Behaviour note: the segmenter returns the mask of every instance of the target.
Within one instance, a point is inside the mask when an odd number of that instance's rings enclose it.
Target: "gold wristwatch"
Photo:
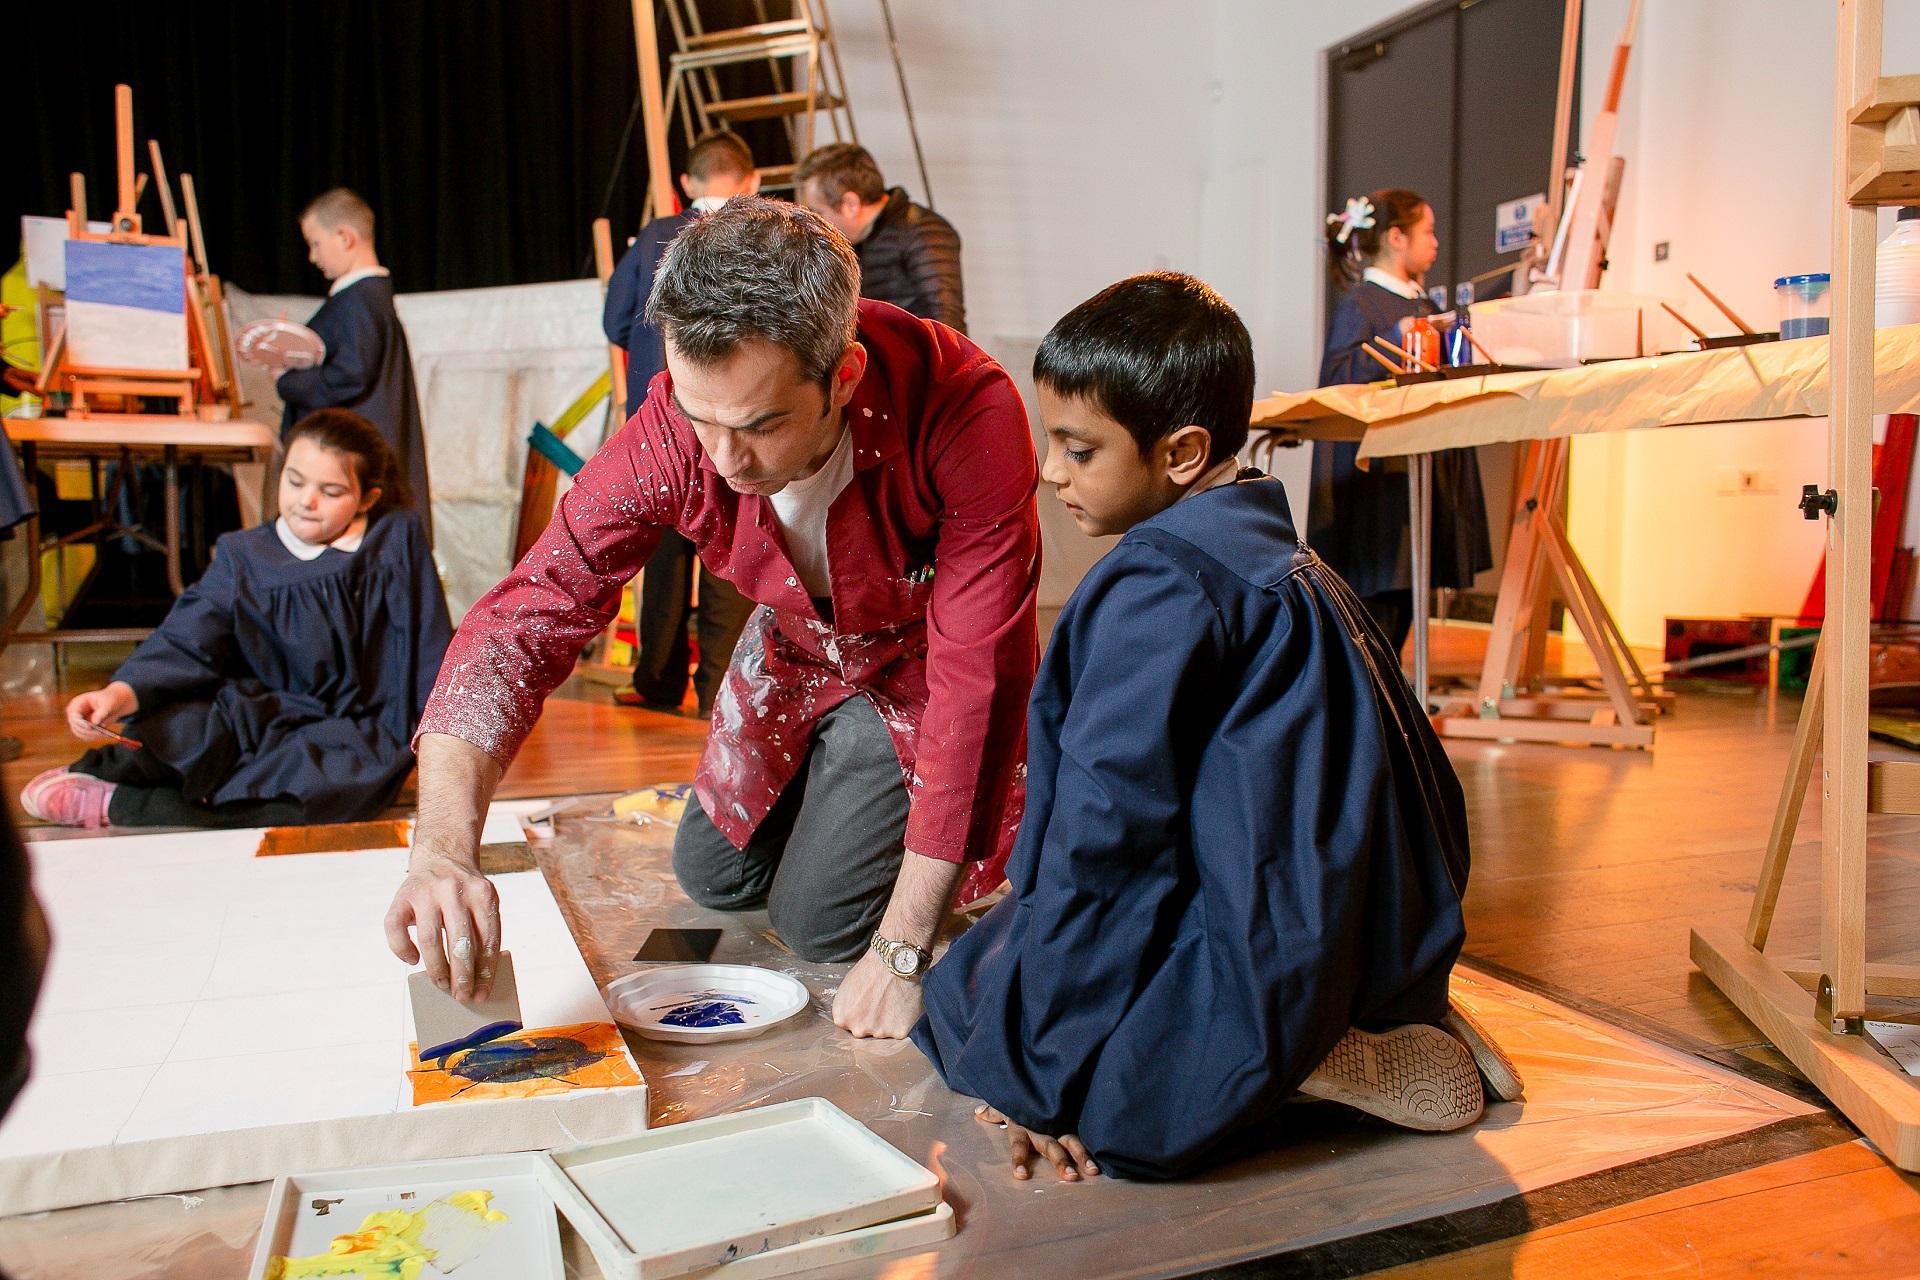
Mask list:
[[[872,950],[879,954],[891,973],[895,976],[905,980],[918,981],[931,963],[932,952],[909,943],[887,939],[876,930],[871,941]]]

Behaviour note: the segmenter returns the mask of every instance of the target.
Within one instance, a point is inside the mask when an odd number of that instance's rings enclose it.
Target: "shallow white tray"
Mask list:
[[[724,964],[691,964],[665,966],[637,972],[615,980],[606,989],[607,1004],[615,1019],[646,1038],[683,1043],[705,1043],[752,1038],[803,1011],[811,1000],[806,986],[790,976],[751,966]],[[701,1019],[702,1013],[712,1015],[711,1021]]]
[[[829,1102],[808,1098],[657,1129],[641,1135],[539,1155],[552,1201],[586,1242],[610,1280],[652,1280],[710,1269],[809,1240],[853,1231],[932,1210],[941,1202],[937,1178]],[[798,1265],[819,1265],[841,1255],[830,1250]]]
[[[334,1237],[355,1232],[369,1213],[389,1209],[416,1210],[441,1197],[462,1191],[483,1190],[494,1193],[490,1207],[508,1216],[488,1237],[483,1251],[456,1269],[457,1280],[563,1280],[565,1273],[553,1203],[537,1157],[528,1153],[371,1166],[358,1169],[281,1176],[275,1180],[249,1272],[249,1280],[263,1280],[272,1259],[325,1254]],[[440,1280],[444,1274],[429,1261],[420,1271],[420,1280]]]
[[[942,1201],[931,1211],[861,1229],[818,1237],[716,1267],[689,1273],[691,1280],[768,1280],[851,1260],[870,1258],[934,1245],[952,1237],[957,1230],[953,1209]]]

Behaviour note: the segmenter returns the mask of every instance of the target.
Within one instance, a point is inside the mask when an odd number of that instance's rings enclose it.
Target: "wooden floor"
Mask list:
[[[1755,1030],[1689,963],[1688,932],[1692,926],[1743,923],[1798,708],[1797,699],[1751,690],[1694,686],[1683,693],[1651,752],[1472,743],[1448,744],[1468,799],[1474,858],[1467,903],[1470,956],[1565,1000],[1710,1057],[1783,1066]],[[1920,1180],[1894,1171],[1862,1142],[1798,1155],[1380,1274],[1417,1276],[1920,1275]],[[506,780],[517,796],[615,791],[693,775],[704,727],[685,718],[614,708],[606,688],[576,679],[553,703]],[[76,748],[58,719],[63,699],[106,678],[114,654],[76,650],[65,672],[56,674],[44,656],[9,655],[0,731],[22,738],[27,751],[5,771],[9,796],[36,770],[72,759]],[[1871,826],[1869,918],[1873,959],[1920,961],[1920,819],[1875,818]],[[1808,953],[1817,946],[1818,792],[1808,806],[1774,934],[1774,951]],[[1477,632],[1449,627],[1435,639],[1436,671],[1467,671],[1477,659]]]

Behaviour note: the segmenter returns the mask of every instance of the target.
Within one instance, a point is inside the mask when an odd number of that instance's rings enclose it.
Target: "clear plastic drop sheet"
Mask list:
[[[1325,1103],[1292,1103],[1278,1119],[1279,1143],[1265,1153],[1176,1184],[1131,1183],[1107,1178],[1061,1185],[1046,1168],[1025,1184],[1011,1179],[1003,1134],[973,1119],[974,1100],[949,1093],[911,1043],[853,1040],[832,1025],[830,1011],[842,967],[800,963],[771,937],[764,912],[723,915],[695,907],[678,892],[670,868],[671,830],[615,823],[601,801],[579,800],[556,817],[557,839],[537,852],[597,980],[603,983],[637,968],[630,960],[651,927],[721,927],[725,931],[714,961],[765,966],[800,978],[814,996],[807,1012],[755,1039],[707,1045],[668,1044],[629,1037],[652,1092],[655,1126],[809,1095],[827,1098],[941,1176],[960,1231],[935,1250],[874,1258],[813,1273],[827,1277],[1023,1276],[1041,1273],[1133,1277],[1174,1275],[1440,1216],[1814,1112],[1814,1107],[1463,967],[1455,975],[1455,994],[1512,1057],[1528,1085],[1524,1103],[1493,1105],[1481,1123],[1454,1134],[1403,1133]],[[267,1196],[267,1183],[0,1219],[0,1267],[19,1280],[150,1280],[244,1276]],[[569,1277],[596,1277],[593,1260],[563,1225]],[[1168,1060],[1166,1088],[1180,1088],[1180,1063]]]

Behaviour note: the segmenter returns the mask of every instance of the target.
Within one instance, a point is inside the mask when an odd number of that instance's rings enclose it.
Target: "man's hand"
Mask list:
[[[395,955],[408,964],[422,962],[436,986],[464,1003],[490,995],[500,937],[500,920],[497,890],[473,865],[447,856],[417,852],[383,922],[388,942]]]
[[[834,1001],[833,1018],[836,1024],[856,1037],[901,1039],[907,1036],[923,1012],[923,997],[919,984],[894,975],[877,953],[870,951],[845,975]]]
[[[1099,1176],[1100,1170],[1077,1135],[1068,1134],[1057,1139],[1027,1129],[1010,1120],[991,1106],[983,1105],[975,1109],[976,1118],[984,1124],[1003,1126],[1008,1139],[1013,1175],[1017,1180],[1027,1180],[1032,1176],[1030,1166],[1037,1157],[1045,1159],[1053,1165],[1060,1181],[1072,1182]]]
[[[83,740],[98,740],[107,736],[98,730],[108,722],[123,720],[138,711],[138,699],[133,689],[124,682],[115,680],[103,688],[78,695],[69,702],[66,709],[67,726],[75,736]]]
[[[477,747],[447,734],[424,734],[419,743],[419,806],[409,867],[383,923],[392,953],[407,964],[422,962],[435,985],[465,1003],[490,995],[501,934],[498,893],[479,869],[476,860],[481,828],[488,803],[502,772],[500,765]]]

